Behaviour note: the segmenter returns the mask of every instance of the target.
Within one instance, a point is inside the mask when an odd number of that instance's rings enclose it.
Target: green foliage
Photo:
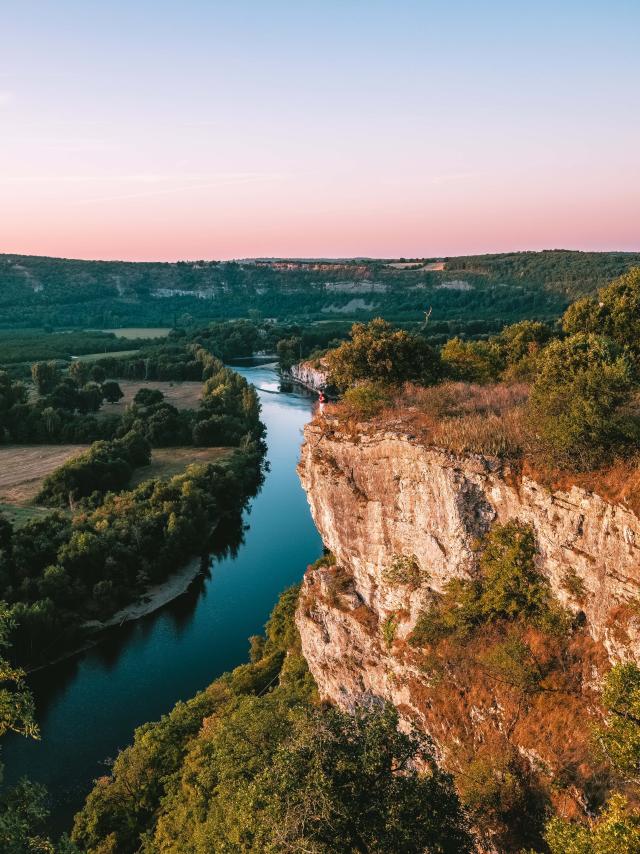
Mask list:
[[[512,631],[508,633],[505,639],[489,647],[479,659],[482,666],[492,677],[516,688],[525,693],[532,693],[537,689],[543,675],[539,665],[529,646],[517,633]]]
[[[193,700],[180,704],[159,722],[138,728],[133,745],[119,754],[110,777],[99,781],[75,821],[73,838],[82,850],[92,854],[109,850],[124,854],[140,852],[255,852],[308,851],[326,854],[356,851],[460,853],[470,850],[470,840],[450,778],[436,768],[428,741],[419,735],[399,733],[396,713],[388,707],[350,715],[316,704],[316,695],[299,648],[294,618],[298,587],[284,593],[270,618],[262,645],[254,643],[255,660],[220,678]],[[425,770],[416,771],[417,758]]]
[[[415,555],[406,555],[394,554],[390,565],[384,567],[382,574],[386,583],[393,585],[406,585],[410,587],[417,587],[428,579],[428,574],[422,571]]]
[[[163,580],[190,556],[205,554],[211,547],[211,533],[215,523],[225,518],[230,531],[238,521],[238,514],[259,483],[262,454],[259,447],[249,445],[224,462],[189,466],[185,473],[166,480],[148,480],[132,491],[110,496],[96,509],[77,514],[73,520],[53,514],[40,520],[34,520],[11,532],[0,579],[1,595],[10,603],[16,624],[13,636],[16,654],[22,660],[34,663],[56,654],[77,640],[84,621],[92,617],[102,619],[140,594],[148,582],[157,583]]]
[[[131,432],[119,440],[95,442],[85,453],[68,461],[46,477],[36,498],[37,502],[51,506],[73,508],[78,500],[92,496],[94,500],[110,491],[119,491],[127,485],[135,467],[147,465],[151,462],[151,448],[144,436]]]
[[[543,454],[555,466],[580,470],[587,469],[609,462],[614,454],[625,452],[637,442],[640,432],[638,421],[625,411],[635,389],[635,375],[630,361],[610,340],[590,334],[580,333],[566,339],[552,342],[540,356],[539,371],[532,389],[529,405],[529,419]]]
[[[110,403],[116,403],[124,396],[119,384],[112,380],[103,382],[101,386],[102,394],[105,400]]]
[[[290,370],[293,365],[301,359],[302,339],[298,336],[293,336],[281,339],[277,342],[276,349],[279,365],[282,370],[286,371]]]
[[[448,377],[455,380],[484,383],[497,380],[502,366],[499,349],[494,343],[482,341],[463,341],[459,338],[453,338],[444,345],[441,351],[441,357],[445,374]]]
[[[545,838],[550,854],[637,854],[640,850],[640,810],[631,807],[626,798],[618,793],[610,798],[598,817],[586,825],[564,820],[559,817],[552,818],[547,825]]]
[[[388,389],[378,382],[362,381],[345,391],[343,399],[348,414],[352,417],[366,419],[372,418],[380,414],[384,408],[390,404],[391,398]]]
[[[47,394],[52,391],[61,378],[60,370],[53,360],[48,362],[37,362],[33,364],[31,369],[32,379],[38,391],[42,395]]]
[[[562,621],[552,604],[548,584],[535,567],[536,548],[534,534],[530,526],[514,521],[501,525],[496,525],[485,538],[480,555],[478,575],[471,579],[452,579],[446,586],[443,595],[435,598],[430,608],[420,615],[409,641],[415,646],[434,644],[444,637],[454,634],[463,637],[479,626],[497,620],[513,621],[517,619],[539,623],[544,620],[546,627]]]
[[[15,620],[12,615],[10,609],[5,602],[0,601],[0,669],[0,737],[11,731],[23,735],[37,738],[39,734],[35,718],[33,698],[24,681],[25,675],[22,670],[13,666],[4,656],[10,645],[9,639],[12,632],[15,628]]]
[[[529,320],[524,320],[506,327],[502,331],[494,340],[501,354],[502,371],[501,378],[507,381],[528,381],[534,378],[537,370],[540,354],[552,336],[551,328],[546,324]]]
[[[384,621],[381,626],[381,631],[384,642],[387,648],[391,648],[396,635],[398,624],[398,617],[394,614],[390,614]]]
[[[596,738],[600,748],[615,768],[627,778],[640,784],[640,668],[632,663],[615,665],[605,678],[602,695],[602,702],[607,714],[604,724],[596,730]]]
[[[396,713],[388,709],[350,715],[334,710],[286,710],[274,697],[262,702],[247,697],[211,734],[203,757],[196,756],[189,769],[202,786],[217,780],[204,816],[185,834],[186,804],[182,801],[160,821],[155,842],[171,852],[185,851],[185,845],[198,854],[212,850],[278,852],[284,851],[341,852],[465,852],[470,846],[450,780],[432,765],[428,773],[416,773],[413,764],[418,755],[426,762],[430,757],[427,743],[417,737],[398,733]]]
[[[427,385],[436,381],[440,372],[439,357],[423,337],[400,330],[394,330],[392,326],[380,317],[365,324],[358,323],[353,325],[349,340],[327,354],[330,382],[343,391],[363,381],[393,385],[406,381],[416,381]]]
[[[142,407],[147,407],[162,403],[164,400],[164,393],[159,389],[143,387],[136,392],[133,400],[135,405]]]
[[[599,291],[597,297],[578,300],[567,309],[563,318],[563,328],[568,334],[591,333],[608,337],[624,349],[628,349],[636,359],[640,356],[640,266],[633,268],[607,286]]]
[[[464,768],[457,781],[463,803],[469,813],[485,827],[490,826],[503,828],[500,839],[535,839],[543,809],[530,784],[516,751],[505,745],[501,748],[495,746],[484,750],[480,749],[477,754]],[[517,850],[521,847],[510,844],[507,850]]]

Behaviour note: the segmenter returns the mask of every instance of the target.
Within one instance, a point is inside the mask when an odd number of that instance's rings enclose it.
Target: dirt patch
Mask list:
[[[117,380],[125,396],[117,403],[104,403],[100,410],[101,414],[122,414],[128,405],[132,403],[135,395],[141,388],[158,389],[164,394],[166,402],[179,409],[194,409],[198,407],[201,399],[202,389],[202,383],[198,381],[175,382],[163,381]]]
[[[14,446],[0,447],[0,502],[11,504],[24,504],[32,500],[36,496],[45,477],[68,460],[84,452],[88,446],[76,445],[40,445],[38,446]]]

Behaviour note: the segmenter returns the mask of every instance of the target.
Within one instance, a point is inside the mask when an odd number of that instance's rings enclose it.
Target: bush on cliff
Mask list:
[[[640,421],[628,410],[636,387],[636,377],[631,361],[611,340],[592,334],[579,333],[563,340],[555,341],[546,348],[540,359],[540,367],[529,399],[529,419],[544,457],[554,466],[576,470],[587,470],[610,462],[614,455],[636,450],[640,434]]]
[[[426,386],[435,383],[441,374],[440,357],[422,336],[396,329],[382,318],[376,318],[367,324],[355,323],[350,331],[350,339],[327,354],[330,382],[343,391],[363,381],[395,385],[408,381],[420,382]]]
[[[435,597],[430,608],[421,614],[410,637],[410,642],[416,646],[435,643],[448,635],[466,636],[478,626],[498,620],[543,621],[550,624],[559,616],[552,604],[548,584],[535,567],[535,537],[531,527],[514,521],[501,525],[496,525],[486,537],[482,545],[479,561],[479,573],[471,579],[453,578],[445,587],[444,594]]]

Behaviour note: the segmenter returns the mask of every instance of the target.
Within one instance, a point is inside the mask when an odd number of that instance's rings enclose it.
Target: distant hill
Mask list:
[[[249,259],[238,262],[201,261],[169,263],[147,263],[71,260],[36,256],[0,255],[0,327],[70,327],[165,326],[187,316],[195,321],[252,316],[294,321],[367,319],[378,314],[400,322],[419,321],[431,310],[430,324],[460,322],[491,331],[505,323],[528,317],[551,319],[558,317],[572,298],[590,293],[640,261],[640,253],[588,253],[553,250],[547,251],[432,259],[365,259],[343,260],[317,259]]]

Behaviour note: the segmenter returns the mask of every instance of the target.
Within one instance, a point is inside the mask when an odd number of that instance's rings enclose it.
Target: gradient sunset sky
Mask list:
[[[2,43],[0,55],[0,251],[84,258],[163,260],[265,256],[433,256],[539,248],[640,249],[640,0],[527,2],[326,0],[205,2],[194,0],[0,0]]]

